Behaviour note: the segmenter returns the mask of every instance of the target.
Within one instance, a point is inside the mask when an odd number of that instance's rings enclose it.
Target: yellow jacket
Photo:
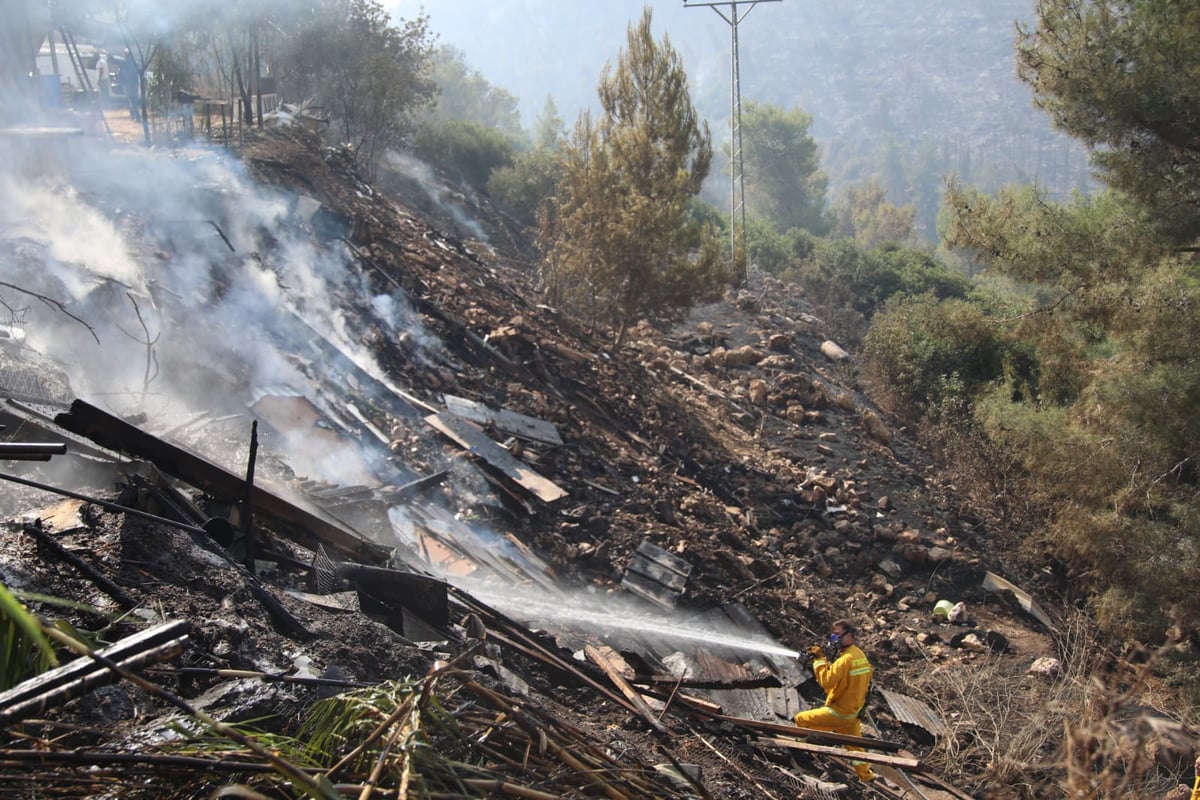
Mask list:
[[[1190,800],[1200,800],[1200,775],[1198,775],[1195,780],[1194,787],[1191,796]]]
[[[857,717],[865,702],[873,670],[864,652],[855,645],[849,645],[831,664],[825,657],[818,657],[813,661],[812,670],[817,682],[827,692],[825,706],[833,711],[836,715],[847,718]]]

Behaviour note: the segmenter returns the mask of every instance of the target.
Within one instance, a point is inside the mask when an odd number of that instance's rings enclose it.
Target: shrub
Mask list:
[[[980,308],[964,299],[938,300],[932,293],[916,297],[901,296],[892,299],[876,317],[864,341],[864,376],[882,396],[903,412],[918,418],[933,406],[953,399],[968,400],[985,384],[996,380],[1002,375],[1005,345]]]
[[[494,169],[513,165],[514,147],[511,141],[504,133],[472,122],[450,121],[442,124],[429,123],[421,126],[414,139],[414,148],[423,159],[450,173],[458,175],[461,179],[475,187],[484,187]]]

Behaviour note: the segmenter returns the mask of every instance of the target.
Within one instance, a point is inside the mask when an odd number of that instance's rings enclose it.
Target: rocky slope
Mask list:
[[[204,195],[205,225],[170,224],[163,200],[96,205],[117,223],[132,251],[164,336],[154,346],[164,396],[200,376],[205,390],[189,389],[190,413],[155,419],[154,402],[125,417],[241,473],[249,455],[243,425],[250,417],[267,416],[259,479],[290,485],[309,503],[339,476],[384,477],[357,495],[360,517],[398,485],[439,475],[385,517],[393,526],[370,537],[435,574],[434,560],[395,532],[398,507],[427,525],[468,525],[485,550],[602,605],[628,594],[620,588],[639,547],[647,542],[691,566],[668,626],[720,607],[741,606],[785,651],[812,644],[838,617],[858,621],[878,687],[924,702],[947,727],[932,736],[878,696],[872,704],[874,732],[925,762],[924,797],[966,796],[936,776],[988,797],[1058,796],[1052,770],[1044,786],[1029,786],[1023,770],[1004,768],[1005,744],[1046,728],[1041,699],[1058,683],[1025,674],[1034,661],[1057,653],[1048,631],[1006,594],[983,589],[989,572],[1045,596],[1048,578],[1009,572],[985,528],[940,484],[929,458],[856,385],[853,362],[832,349],[800,288],[756,277],[749,287],[696,311],[673,332],[639,329],[617,350],[541,300],[521,237],[484,200],[448,193],[389,198],[356,178],[345,152],[321,147],[297,129],[276,130],[246,143],[245,176],[232,177],[209,166],[190,172],[184,195]],[[193,644],[177,666],[240,670],[370,685],[403,674],[454,684],[464,720],[480,705],[504,714],[506,692],[541,716],[523,735],[569,737],[589,757],[640,775],[624,796],[827,797],[812,781],[849,779],[842,797],[916,796],[891,772],[892,783],[856,785],[842,761],[812,751],[791,754],[752,737],[666,714],[657,725],[567,655],[509,625],[521,612],[517,585],[499,591],[494,604],[458,594],[440,644],[417,646],[377,614],[347,614],[285,593],[311,583],[286,557],[254,576],[186,525],[183,530],[76,501],[50,512],[48,493],[17,484],[5,486],[3,512],[20,520],[3,529],[0,578],[10,586],[115,610],[193,621]],[[267,326],[226,329],[210,350],[204,327],[234,326],[251,306],[242,293],[247,275],[273,276],[276,303],[315,323],[279,350],[295,387],[365,454],[329,469],[288,450],[284,427],[263,402],[287,394],[251,362],[279,338]],[[170,706],[125,683],[5,731],[8,748],[20,733],[48,749],[56,729],[69,747],[162,752]],[[330,684],[260,683],[249,676],[160,674],[158,679],[197,706],[232,720],[270,715],[290,725]],[[484,430],[518,460],[524,482],[497,471],[489,453],[451,441],[429,422],[449,395],[554,425],[561,445]],[[51,778],[23,771],[28,763],[0,759],[0,769],[40,797],[56,779],[63,796],[135,796],[137,769],[111,770],[111,791],[68,765],[45,760]],[[489,754],[487,779],[522,777],[555,796],[582,796],[579,771],[567,776],[527,754]],[[144,503],[147,493],[121,458],[66,487],[112,498],[122,506]],[[4,240],[13,275],[34,282],[71,262],[39,249],[45,229]],[[86,319],[130,313],[109,281],[71,305]],[[651,766],[674,761],[704,765],[702,786],[664,783]],[[117,597],[66,567],[47,537],[117,584]],[[212,790],[224,772],[204,778],[161,765],[178,787],[172,797]],[[311,552],[259,513],[263,536],[307,564]],[[238,514],[207,493],[178,489],[210,516]],[[68,485],[56,463],[24,466],[26,479]],[[86,202],[109,196],[93,171],[74,190]],[[299,264],[336,262],[338,279],[314,282]],[[1022,753],[1052,762],[1058,742],[1052,733]],[[262,191],[271,200],[253,217],[234,199]],[[965,605],[956,623],[933,618],[935,602]],[[83,364],[66,365],[75,382],[97,378]],[[979,720],[978,707],[1006,708],[1006,719]],[[94,628],[96,619],[33,604]],[[365,345],[376,365],[365,368],[355,344]]]

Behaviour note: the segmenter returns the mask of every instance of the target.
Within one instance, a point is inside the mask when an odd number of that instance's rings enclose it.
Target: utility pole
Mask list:
[[[744,267],[743,283],[749,283],[749,259],[744,249],[746,225],[742,141],[740,87],[739,46],[738,25],[755,6],[764,2],[781,2],[781,0],[702,0],[684,0],[685,7],[711,7],[731,28],[731,101],[730,120],[731,132],[730,155],[731,188],[730,211],[730,229],[731,259],[735,264],[741,246]],[[745,9],[739,12],[739,5]],[[728,12],[722,9],[727,6]]]

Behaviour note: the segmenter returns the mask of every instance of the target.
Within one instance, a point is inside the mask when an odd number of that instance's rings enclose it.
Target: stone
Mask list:
[[[821,351],[824,356],[831,361],[838,362],[850,360],[850,354],[837,344],[831,340],[825,340],[821,346]]]
[[[890,445],[892,441],[893,436],[889,428],[875,412],[870,409],[863,411],[862,420],[863,427],[871,438],[884,445]]]
[[[1054,679],[1060,676],[1062,672],[1062,664],[1059,659],[1051,657],[1038,657],[1031,665],[1027,671],[1027,674],[1050,679]]]

